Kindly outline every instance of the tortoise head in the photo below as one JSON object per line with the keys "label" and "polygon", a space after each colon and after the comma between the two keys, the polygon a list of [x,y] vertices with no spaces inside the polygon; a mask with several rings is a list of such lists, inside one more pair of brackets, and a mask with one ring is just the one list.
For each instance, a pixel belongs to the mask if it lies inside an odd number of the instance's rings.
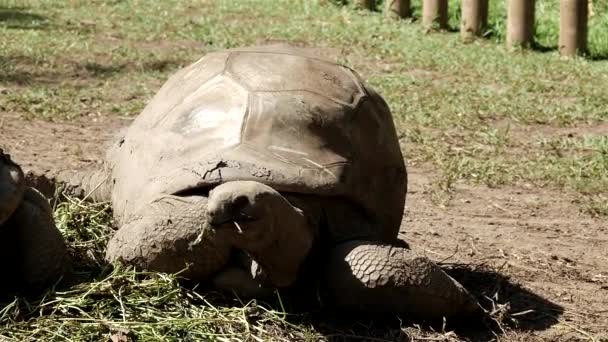
{"label": "tortoise head", "polygon": [[251,181],[235,181],[221,184],[209,192],[208,214],[209,223],[213,225],[234,224],[240,229],[239,223],[242,223],[261,220],[268,216],[268,210],[272,208],[271,202],[276,198],[278,193],[270,187],[260,183]]}

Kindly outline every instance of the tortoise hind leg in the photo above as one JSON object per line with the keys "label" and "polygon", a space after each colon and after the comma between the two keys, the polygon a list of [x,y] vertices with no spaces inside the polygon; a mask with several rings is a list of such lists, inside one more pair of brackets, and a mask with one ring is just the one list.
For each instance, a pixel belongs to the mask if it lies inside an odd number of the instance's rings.
{"label": "tortoise hind leg", "polygon": [[112,168],[123,141],[124,129],[120,134],[107,149],[105,158],[102,165],[98,166],[98,168],[78,171],[64,170],[58,172],[54,171],[50,171],[40,174],[41,173],[28,172],[25,176],[26,185],[38,189],[46,198],[53,198],[58,190],[59,191],[69,196],[85,199],[95,202],[106,202],[111,201],[111,196],[113,184],[112,175]]}
{"label": "tortoise hind leg", "polygon": [[408,249],[367,241],[350,241],[339,245],[332,250],[325,270],[324,287],[327,301],[338,309],[353,310],[375,313],[406,314],[425,319],[435,319],[467,316],[480,313],[481,307],[465,288],[444,272],[435,264],[427,258],[418,256]]}
{"label": "tortoise hind leg", "polygon": [[62,171],[54,173],[48,172],[44,174],[38,174],[33,172],[29,172],[25,175],[26,185],[34,188],[38,190],[47,198],[53,198],[57,190],[69,196],[90,200],[94,202],[105,202],[111,200],[111,192],[112,186],[110,178],[110,172],[105,169],[82,171]]}

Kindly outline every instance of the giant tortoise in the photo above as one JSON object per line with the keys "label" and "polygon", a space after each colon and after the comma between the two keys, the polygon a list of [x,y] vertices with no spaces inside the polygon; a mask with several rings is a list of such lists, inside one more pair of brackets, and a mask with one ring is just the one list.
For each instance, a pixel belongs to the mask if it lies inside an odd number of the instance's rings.
{"label": "giant tortoise", "polygon": [[48,201],[36,190],[26,186],[23,171],[11,158],[0,149],[0,266],[2,270],[2,280],[0,287],[2,294],[40,290],[58,280],[69,265],[67,250],[60,233],[55,227]]}
{"label": "giant tortoise", "polygon": [[307,275],[319,278],[325,300],[339,309],[407,313],[430,318],[475,313],[480,307],[465,289],[430,260],[407,249],[397,239],[405,203],[407,176],[399,141],[389,108],[381,96],[368,86],[355,71],[298,48],[273,46],[236,49],[211,53],[173,75],[107,153],[105,167],[85,176],[63,177],[65,189],[85,193],[91,199],[111,201],[119,228],[109,243],[106,256],[109,261],[126,263],[148,270],[175,272],[194,280],[210,280],[219,288],[254,294],[267,288],[287,288],[297,283],[305,265],[313,271]]}

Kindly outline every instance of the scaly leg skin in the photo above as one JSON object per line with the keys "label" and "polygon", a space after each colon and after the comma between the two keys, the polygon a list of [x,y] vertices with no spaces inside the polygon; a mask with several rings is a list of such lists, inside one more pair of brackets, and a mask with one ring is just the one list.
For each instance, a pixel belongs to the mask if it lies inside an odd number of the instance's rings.
{"label": "scaly leg skin", "polygon": [[325,269],[325,281],[326,299],[339,310],[354,310],[371,313],[408,314],[414,317],[432,320],[456,317],[460,318],[481,313],[481,307],[465,288],[444,272],[435,264],[425,257],[418,256],[408,249],[366,241],[350,241],[339,245],[332,250],[328,264]]}
{"label": "scaly leg skin", "polygon": [[277,191],[266,185],[252,181],[234,181],[219,185],[210,192],[208,208],[209,222],[219,230],[232,232],[227,235],[233,246],[246,251],[262,270],[252,272],[254,278],[275,287],[285,287],[294,283],[300,267],[312,247],[314,235],[314,227],[310,224],[302,211],[294,206]]}
{"label": "scaly leg skin", "polygon": [[69,268],[69,259],[66,246],[60,233],[55,226],[52,216],[51,210],[47,201],[39,192],[31,188],[26,188],[22,202],[9,220],[0,228],[0,239],[3,243],[2,252],[2,260],[5,260],[5,275],[3,285],[17,291],[35,291],[40,290],[58,280]]}
{"label": "scaly leg skin", "polygon": [[200,196],[181,197],[168,195],[164,195],[157,199],[145,204],[139,209],[137,214],[118,230],[109,242],[106,253],[106,259],[110,262],[118,261],[126,264],[133,265],[146,270],[173,273],[184,271],[179,275],[192,280],[206,280],[226,264],[230,256],[231,246],[224,232],[218,231],[207,224],[207,198]]}

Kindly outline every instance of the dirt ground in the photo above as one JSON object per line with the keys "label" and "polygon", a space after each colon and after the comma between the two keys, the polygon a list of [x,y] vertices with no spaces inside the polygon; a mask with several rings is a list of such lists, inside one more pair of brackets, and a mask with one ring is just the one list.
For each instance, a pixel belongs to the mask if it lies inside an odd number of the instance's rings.
{"label": "dirt ground", "polygon": [[[431,203],[430,188],[435,173],[426,165],[409,165],[410,179],[406,209],[402,225],[402,234],[412,247],[453,269],[452,273],[476,294],[485,307],[509,312],[513,323],[505,325],[505,333],[497,336],[497,340],[579,340],[608,341],[608,223],[603,218],[593,218],[580,212],[571,195],[530,186],[491,188],[459,184],[453,199],[447,208],[441,208]],[[102,157],[105,145],[118,130],[131,122],[128,118],[101,117],[68,123],[55,123],[43,121],[26,121],[4,112],[0,118],[0,146],[9,152],[27,170],[43,171],[52,169],[94,166]],[[471,265],[464,271],[453,265],[462,263]]]}

